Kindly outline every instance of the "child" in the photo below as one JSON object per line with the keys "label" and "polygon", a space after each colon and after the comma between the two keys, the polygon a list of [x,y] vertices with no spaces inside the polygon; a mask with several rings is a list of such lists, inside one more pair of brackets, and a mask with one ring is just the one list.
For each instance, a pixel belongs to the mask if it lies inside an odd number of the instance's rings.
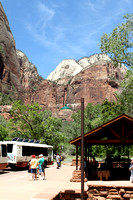
{"label": "child", "polygon": [[130,180],[132,184],[133,182],[133,158],[131,158],[131,163],[129,169],[131,172]]}

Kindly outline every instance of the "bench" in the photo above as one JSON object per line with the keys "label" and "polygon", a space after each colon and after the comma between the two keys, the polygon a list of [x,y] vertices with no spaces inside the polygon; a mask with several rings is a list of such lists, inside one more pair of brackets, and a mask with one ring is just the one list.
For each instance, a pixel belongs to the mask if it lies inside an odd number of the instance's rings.
{"label": "bench", "polygon": [[98,178],[99,176],[101,181],[103,178],[104,177],[106,181],[107,181],[110,176],[110,171],[108,170],[98,170]]}

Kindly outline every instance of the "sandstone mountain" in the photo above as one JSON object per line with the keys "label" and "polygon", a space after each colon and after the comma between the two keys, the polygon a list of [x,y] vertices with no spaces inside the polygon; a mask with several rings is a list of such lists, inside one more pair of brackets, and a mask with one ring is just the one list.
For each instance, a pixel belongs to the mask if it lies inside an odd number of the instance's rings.
{"label": "sandstone mountain", "polygon": [[[57,81],[58,79],[62,79],[68,77],[72,77],[76,75],[80,72],[90,67],[95,63],[102,60],[106,61],[111,63],[111,59],[105,54],[95,54],[89,57],[85,57],[81,59],[78,61],[70,59],[68,60],[63,60],[57,67],[48,77],[47,79],[53,81]],[[125,72],[125,70],[124,66],[120,69],[119,67],[119,71],[123,72],[121,73]],[[115,71],[114,72],[115,74]]]}
{"label": "sandstone mountain", "polygon": [[[104,54],[96,54],[89,57],[84,57],[78,61],[70,59],[71,60],[63,60],[52,73],[48,77],[46,81],[38,74],[37,69],[34,64],[31,63],[26,56],[22,51],[16,49],[15,41],[11,32],[8,21],[1,4],[0,5],[0,92],[7,94],[11,94],[16,99],[22,99],[24,103],[38,102],[44,109],[48,109],[52,110],[53,115],[65,119],[70,120],[72,113],[80,108],[80,101],[81,97],[85,99],[85,106],[89,103],[100,103],[107,98],[110,101],[115,100],[115,93],[119,88],[119,84],[121,80],[122,80],[126,70],[124,66],[116,68],[113,65],[110,58]],[[66,104],[73,109],[70,110],[60,110]],[[6,108],[0,109],[0,113],[4,115],[4,111]]]}

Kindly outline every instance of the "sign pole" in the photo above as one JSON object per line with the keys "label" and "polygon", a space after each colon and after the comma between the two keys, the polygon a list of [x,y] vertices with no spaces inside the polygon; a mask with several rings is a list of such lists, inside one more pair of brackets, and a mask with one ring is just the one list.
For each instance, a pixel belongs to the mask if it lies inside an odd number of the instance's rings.
{"label": "sign pole", "polygon": [[81,200],[84,200],[84,98],[81,98]]}

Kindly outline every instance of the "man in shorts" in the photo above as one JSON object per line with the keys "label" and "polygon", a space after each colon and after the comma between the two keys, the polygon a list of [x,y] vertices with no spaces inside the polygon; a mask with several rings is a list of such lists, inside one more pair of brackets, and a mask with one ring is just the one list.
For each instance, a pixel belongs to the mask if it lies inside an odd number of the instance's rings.
{"label": "man in shorts", "polygon": [[41,175],[41,180],[45,180],[45,171],[44,164],[45,160],[42,153],[41,155],[40,153],[38,163],[39,167],[39,171]]}
{"label": "man in shorts", "polygon": [[33,155],[31,156],[30,167],[32,176],[32,180],[33,180],[37,179],[37,174],[36,176],[37,171],[37,167],[38,163],[35,155]]}

